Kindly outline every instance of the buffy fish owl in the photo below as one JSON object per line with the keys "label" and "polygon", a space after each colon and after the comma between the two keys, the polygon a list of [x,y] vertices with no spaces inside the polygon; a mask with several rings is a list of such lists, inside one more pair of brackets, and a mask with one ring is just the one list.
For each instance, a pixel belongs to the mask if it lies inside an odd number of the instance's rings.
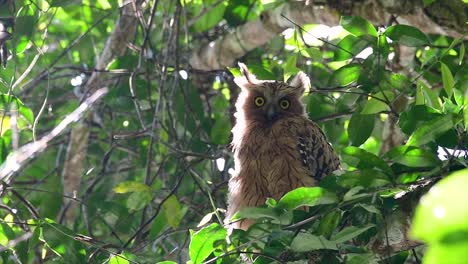
{"label": "buffy fish owl", "polygon": [[[278,200],[286,193],[296,188],[304,186],[313,186],[324,176],[339,168],[340,164],[339,159],[318,125],[306,117],[304,107],[301,101],[304,91],[310,84],[309,78],[303,72],[299,72],[289,83],[267,80],[258,80],[247,68],[244,64],[239,63],[242,75],[234,79],[235,83],[242,89],[236,103],[236,123],[232,130],[233,134],[232,146],[234,152],[235,170],[229,182],[229,191],[227,221],[237,212],[244,207],[253,207],[264,204],[268,197]],[[246,230],[253,222],[249,220],[245,220],[233,224],[233,228],[240,228]]]}

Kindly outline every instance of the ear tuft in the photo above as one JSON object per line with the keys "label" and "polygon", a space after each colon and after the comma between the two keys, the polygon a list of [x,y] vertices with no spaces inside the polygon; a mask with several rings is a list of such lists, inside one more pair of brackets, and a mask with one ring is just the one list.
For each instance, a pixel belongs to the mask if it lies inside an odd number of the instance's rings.
{"label": "ear tuft", "polygon": [[259,82],[258,81],[256,77],[256,76],[249,72],[248,68],[247,67],[244,63],[239,62],[238,64],[241,72],[242,76],[236,77],[234,78],[234,82],[241,88],[249,88],[249,86],[254,85]]}
{"label": "ear tuft", "polygon": [[299,89],[301,94],[307,89],[310,87],[310,81],[309,77],[303,72],[301,71],[290,81],[289,85],[293,87],[295,87]]}

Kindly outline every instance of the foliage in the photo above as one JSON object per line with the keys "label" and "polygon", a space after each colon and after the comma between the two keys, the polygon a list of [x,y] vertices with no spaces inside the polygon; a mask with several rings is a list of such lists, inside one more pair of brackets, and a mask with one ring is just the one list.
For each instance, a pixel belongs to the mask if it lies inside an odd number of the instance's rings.
{"label": "foliage", "polygon": [[[233,163],[228,144],[232,119],[229,110],[237,93],[229,71],[192,71],[188,64],[190,47],[201,39],[211,41],[286,1],[148,1],[143,5],[140,24],[130,50],[105,68],[96,69],[96,61],[105,46],[122,8],[116,0],[40,1],[16,1],[14,34],[8,46],[12,55],[5,69],[0,69],[1,115],[0,159],[2,163],[20,147],[45,135],[80,104],[92,74],[100,71],[110,92],[85,120],[90,132],[80,189],[64,195],[63,167],[67,160],[69,134],[59,136],[50,141],[46,150],[18,169],[11,181],[2,178],[0,213],[0,239],[2,263],[29,263],[235,263],[247,259],[260,263],[315,260],[319,263],[409,263],[424,258],[424,263],[438,263],[442,260],[460,259],[467,250],[467,207],[463,201],[467,187],[468,109],[468,69],[466,65],[465,42],[460,38],[426,34],[414,27],[394,24],[377,28],[361,17],[343,16],[340,22],[342,30],[327,39],[316,39],[320,25],[308,25],[287,31],[241,58],[259,78],[286,79],[301,70],[310,75],[313,87],[304,98],[308,116],[319,123],[341,158],[343,170],[323,179],[318,186],[295,189],[278,201],[269,198],[264,207],[243,209],[236,217],[254,219],[257,223],[247,231],[227,229],[223,222],[227,184]],[[401,250],[395,250],[407,241],[406,233],[419,197],[430,189],[416,209],[411,235],[428,244],[427,255],[419,242]],[[66,203],[71,202],[80,205],[72,222],[67,221]],[[407,65],[400,65],[402,48],[415,50]],[[388,148],[389,134],[401,138],[401,142]],[[201,78],[205,86],[195,83]]]}

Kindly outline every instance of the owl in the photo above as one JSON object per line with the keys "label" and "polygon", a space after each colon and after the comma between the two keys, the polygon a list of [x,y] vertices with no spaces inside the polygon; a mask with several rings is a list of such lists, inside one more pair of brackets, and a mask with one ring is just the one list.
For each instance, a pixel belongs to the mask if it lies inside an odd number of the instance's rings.
{"label": "owl", "polygon": [[[226,216],[227,223],[236,212],[245,207],[253,207],[264,204],[267,198],[279,199],[288,192],[296,188],[304,186],[314,186],[321,178],[337,169],[340,165],[339,158],[327,140],[325,135],[318,125],[306,117],[304,105],[300,102],[305,90],[310,85],[310,81],[306,74],[299,72],[289,83],[267,80],[258,80],[247,68],[244,64],[239,63],[242,76],[233,80],[241,89],[236,105],[236,111],[235,115],[236,123],[232,130],[233,135],[232,146],[234,154],[235,168],[229,182],[228,210]],[[247,219],[240,222],[233,223],[231,227],[245,230],[253,224],[252,220]]]}

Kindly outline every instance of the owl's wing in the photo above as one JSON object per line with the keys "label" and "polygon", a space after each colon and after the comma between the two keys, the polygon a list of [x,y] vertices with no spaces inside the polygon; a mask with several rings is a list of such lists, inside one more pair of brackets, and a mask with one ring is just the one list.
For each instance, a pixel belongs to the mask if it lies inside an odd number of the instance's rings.
{"label": "owl's wing", "polygon": [[339,158],[328,141],[325,135],[318,125],[313,122],[308,120],[305,131],[298,136],[298,150],[304,166],[306,166],[312,177],[317,181],[339,168],[340,164]]}

